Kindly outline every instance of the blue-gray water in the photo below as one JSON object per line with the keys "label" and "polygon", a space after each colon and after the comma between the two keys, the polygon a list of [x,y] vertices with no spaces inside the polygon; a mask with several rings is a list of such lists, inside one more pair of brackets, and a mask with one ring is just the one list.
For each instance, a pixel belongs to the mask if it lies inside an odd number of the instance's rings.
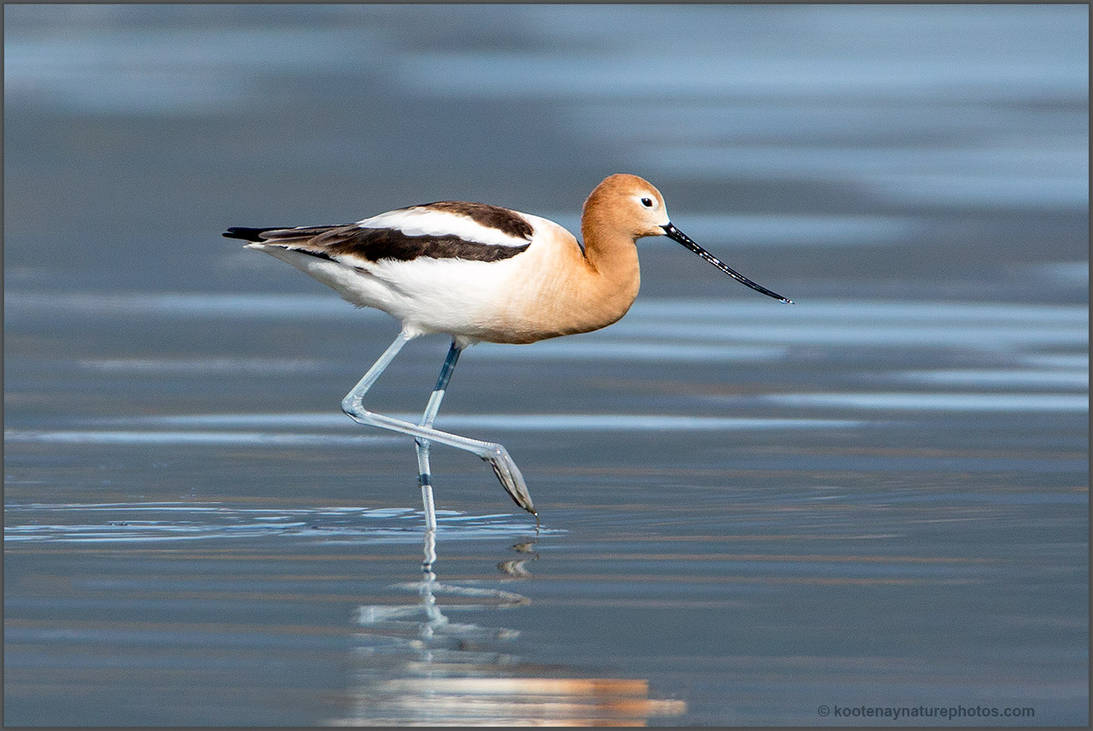
{"label": "blue-gray water", "polygon": [[[7,725],[632,724],[691,725],[1085,725],[1088,721],[1088,38],[1085,6],[9,6],[5,6],[5,529],[4,720]],[[478,345],[463,356],[437,424],[445,429],[503,441],[523,470],[544,523],[538,535],[477,458],[437,447],[433,457],[439,516],[435,576],[422,574],[422,521],[411,442],[353,425],[337,403],[398,330],[385,314],[355,310],[297,271],[218,236],[227,225],[338,223],[413,203],[454,197],[498,203],[577,226],[582,199],[605,174],[640,173],[663,191],[676,225],[750,277],[798,301],[792,308],[746,290],[664,238],[642,240],[643,291],[628,316],[605,331],[527,346]],[[423,408],[447,344],[438,336],[410,344],[374,391],[370,406],[406,416]],[[902,707],[900,719],[865,714]]]}

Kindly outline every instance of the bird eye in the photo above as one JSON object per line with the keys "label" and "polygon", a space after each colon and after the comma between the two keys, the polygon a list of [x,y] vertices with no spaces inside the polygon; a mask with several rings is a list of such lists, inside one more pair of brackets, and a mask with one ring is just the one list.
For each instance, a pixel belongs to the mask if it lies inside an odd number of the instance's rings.
{"label": "bird eye", "polygon": [[651,208],[653,206],[653,202],[649,197],[645,197],[641,199],[641,204],[647,208]]}

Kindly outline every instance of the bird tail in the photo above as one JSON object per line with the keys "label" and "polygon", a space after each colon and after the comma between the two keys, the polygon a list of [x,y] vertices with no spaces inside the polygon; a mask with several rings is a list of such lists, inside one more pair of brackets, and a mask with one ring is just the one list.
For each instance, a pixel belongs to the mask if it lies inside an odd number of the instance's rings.
{"label": "bird tail", "polygon": [[287,227],[268,227],[260,228],[238,227],[230,227],[222,235],[227,238],[239,239],[252,242],[261,242],[265,240],[263,234],[269,231],[281,230]]}

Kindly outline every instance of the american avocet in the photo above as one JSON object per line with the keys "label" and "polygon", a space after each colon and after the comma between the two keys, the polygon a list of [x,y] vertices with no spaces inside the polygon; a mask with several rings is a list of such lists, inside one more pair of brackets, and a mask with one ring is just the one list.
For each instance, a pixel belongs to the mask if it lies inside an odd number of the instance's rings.
{"label": "american avocet", "polygon": [[[351,224],[301,227],[229,228],[224,236],[252,242],[245,245],[283,260],[333,288],[351,304],[381,309],[401,321],[402,329],[394,341],[342,401],[342,410],[356,422],[414,436],[427,528],[436,529],[429,462],[429,446],[433,441],[470,452],[488,462],[515,503],[538,518],[521,472],[503,446],[441,431],[432,426],[459,356],[464,347],[480,341],[517,344],[600,329],[622,318],[637,296],[640,280],[636,239],[665,234],[746,286],[786,303],[793,302],[745,278],[693,241],[671,223],[661,193],[649,182],[635,175],[617,174],[605,178],[585,200],[581,222],[584,247],[562,226],[543,218],[487,204],[445,200],[393,210]],[[364,396],[408,340],[431,332],[450,335],[452,342],[421,420],[416,424],[369,411],[363,405]]]}

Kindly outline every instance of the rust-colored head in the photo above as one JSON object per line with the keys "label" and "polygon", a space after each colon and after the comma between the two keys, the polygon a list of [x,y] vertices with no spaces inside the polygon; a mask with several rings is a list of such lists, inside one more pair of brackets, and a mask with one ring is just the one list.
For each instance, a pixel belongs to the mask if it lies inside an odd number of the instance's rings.
{"label": "rust-colored head", "polygon": [[628,174],[616,174],[606,177],[589,195],[584,205],[583,221],[593,224],[598,234],[621,234],[635,238],[665,235],[664,227],[670,223],[662,195],[653,185],[639,176]]}
{"label": "rust-colored head", "polygon": [[585,203],[582,219],[582,229],[587,247],[600,239],[617,239],[621,235],[632,240],[647,236],[667,236],[691,251],[729,276],[752,289],[783,302],[793,304],[791,300],[755,283],[734,270],[688,237],[670,222],[662,195],[652,184],[640,177],[628,174],[614,174],[606,178],[592,191]]}

